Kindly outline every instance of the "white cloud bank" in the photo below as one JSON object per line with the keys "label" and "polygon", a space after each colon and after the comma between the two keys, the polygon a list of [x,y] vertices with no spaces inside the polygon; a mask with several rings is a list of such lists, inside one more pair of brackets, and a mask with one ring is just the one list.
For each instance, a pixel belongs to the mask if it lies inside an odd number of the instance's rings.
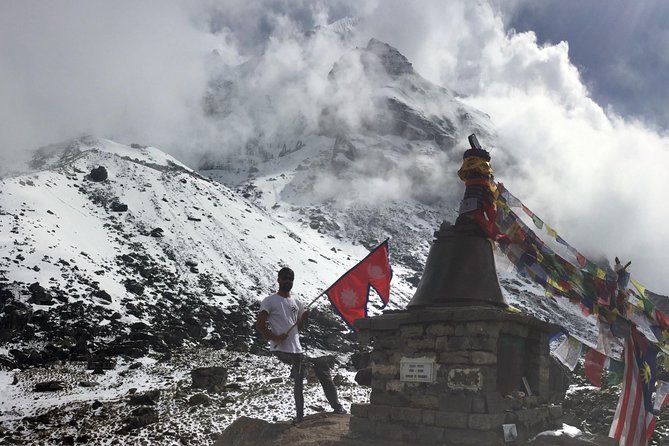
{"label": "white cloud bank", "polygon": [[157,145],[169,143],[181,133],[187,133],[188,121],[199,113],[200,98],[206,86],[205,56],[215,44],[214,37],[194,27],[188,13],[179,3],[166,1],[131,2],[77,1],[40,2],[30,0],[19,2],[0,2],[0,153],[10,160],[30,149],[86,133],[98,134]]}
{"label": "white cloud bank", "polygon": [[[614,256],[632,260],[633,276],[660,292],[669,292],[669,280],[665,273],[664,261],[669,250],[669,241],[665,236],[665,223],[669,217],[663,198],[669,188],[669,177],[662,172],[669,164],[669,139],[632,118],[625,118],[608,113],[592,100],[576,69],[569,60],[567,43],[539,46],[533,33],[508,33],[503,28],[501,18],[486,4],[468,4],[448,8],[448,27],[421,27],[427,35],[419,36],[427,45],[414,45],[417,55],[406,54],[420,72],[428,73],[431,78],[468,95],[467,102],[490,114],[499,136],[499,146],[513,155],[520,163],[521,168],[512,172],[497,172],[497,177],[529,207],[557,229],[561,235],[573,245],[596,258],[604,254],[610,261]],[[433,20],[444,7],[435,3],[432,10],[423,11]],[[393,10],[402,15],[400,3]]]}
{"label": "white cloud bank", "polygon": [[186,152],[201,153],[212,147],[224,147],[227,139],[252,136],[257,117],[238,115],[236,132],[213,125],[202,114],[202,96],[208,85],[207,56],[215,48],[224,62],[234,65],[264,51],[265,73],[243,97],[229,98],[240,103],[284,99],[280,117],[267,113],[268,130],[282,128],[284,122],[303,114],[307,120],[292,125],[313,126],[322,101],[360,99],[365,95],[346,95],[346,90],[329,91],[324,80],[331,66],[346,50],[331,39],[314,39],[308,48],[297,45],[296,33],[350,15],[360,17],[357,34],[352,41],[360,46],[373,36],[398,48],[424,77],[468,96],[467,102],[490,114],[499,136],[494,152],[506,151],[520,163],[515,171],[497,171],[497,178],[572,244],[589,255],[632,259],[633,275],[657,292],[669,292],[669,280],[663,264],[669,245],[663,231],[669,212],[662,199],[669,185],[663,168],[669,165],[669,140],[631,118],[612,115],[593,101],[578,72],[569,59],[567,43],[539,46],[533,33],[509,33],[499,10],[485,2],[380,0],[361,2],[351,0],[335,2],[282,1],[272,2],[68,2],[0,2],[0,155],[8,161],[24,150],[87,132],[158,146],[181,158]]}

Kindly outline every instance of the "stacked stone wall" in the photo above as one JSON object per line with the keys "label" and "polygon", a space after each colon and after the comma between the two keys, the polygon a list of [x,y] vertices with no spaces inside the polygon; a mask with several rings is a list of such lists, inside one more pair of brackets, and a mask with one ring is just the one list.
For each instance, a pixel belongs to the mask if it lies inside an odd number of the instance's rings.
{"label": "stacked stone wall", "polygon": [[[353,433],[419,444],[488,445],[505,444],[502,424],[515,424],[521,442],[541,431],[561,426],[562,407],[548,404],[549,362],[548,340],[546,327],[499,310],[478,312],[470,308],[462,311],[448,310],[446,314],[423,313],[408,313],[392,314],[369,320],[361,328],[362,336],[371,341],[372,390],[369,404],[353,404],[351,411],[352,415],[350,428]],[[500,335],[515,336],[525,340],[528,369],[526,378],[530,386],[532,395],[519,389],[510,395],[502,395],[498,390],[498,375],[506,372],[498,357],[498,344]],[[413,359],[433,362],[434,379],[429,382],[410,382],[401,376],[401,362]]]}

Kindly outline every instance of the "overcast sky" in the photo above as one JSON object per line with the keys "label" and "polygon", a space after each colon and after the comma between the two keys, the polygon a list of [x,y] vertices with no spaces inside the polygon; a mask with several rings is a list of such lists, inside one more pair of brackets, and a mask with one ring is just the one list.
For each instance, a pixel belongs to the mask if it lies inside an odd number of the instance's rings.
{"label": "overcast sky", "polygon": [[[529,1],[353,0],[322,1],[302,0],[230,1],[49,1],[0,1],[0,163],[5,167],[36,147],[86,133],[131,142],[155,145],[191,163],[204,148],[227,138],[203,116],[201,100],[211,74],[210,55],[216,49],[219,59],[231,67],[265,51],[266,70],[257,91],[328,96],[321,80],[346,49],[323,37],[307,49],[299,47],[294,35],[350,15],[360,19],[352,44],[363,45],[373,36],[398,48],[424,77],[467,96],[466,101],[489,114],[499,136],[498,144],[522,161],[516,172],[497,172],[497,178],[575,246],[587,253],[632,259],[634,276],[659,292],[669,293],[669,277],[663,271],[669,245],[663,224],[669,217],[665,196],[669,180],[663,169],[669,166],[668,114],[669,20],[666,1],[580,0]],[[296,78],[306,87],[298,90]]]}

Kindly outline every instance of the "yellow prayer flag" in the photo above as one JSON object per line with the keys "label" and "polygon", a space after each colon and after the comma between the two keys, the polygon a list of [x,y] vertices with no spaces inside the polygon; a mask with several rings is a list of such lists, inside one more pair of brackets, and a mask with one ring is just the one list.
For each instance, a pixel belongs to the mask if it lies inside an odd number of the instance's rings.
{"label": "yellow prayer flag", "polygon": [[599,279],[603,279],[602,280],[606,278],[606,274],[605,270],[599,267],[597,267],[596,271],[596,275]]}
{"label": "yellow prayer flag", "polygon": [[645,296],[645,293],[646,287],[645,287],[641,284],[632,278],[630,276],[630,281],[636,289],[640,294],[641,296]]}
{"label": "yellow prayer flag", "polygon": [[553,279],[549,277],[547,279],[547,283],[556,289],[563,292],[565,291],[558,283],[558,282]]}
{"label": "yellow prayer flag", "polygon": [[535,248],[535,251],[537,262],[541,264],[544,260],[544,256],[542,254],[539,250],[540,249]]}
{"label": "yellow prayer flag", "polygon": [[545,227],[548,234],[550,236],[553,238],[556,238],[557,236],[557,231],[555,230],[547,224],[545,224]]}

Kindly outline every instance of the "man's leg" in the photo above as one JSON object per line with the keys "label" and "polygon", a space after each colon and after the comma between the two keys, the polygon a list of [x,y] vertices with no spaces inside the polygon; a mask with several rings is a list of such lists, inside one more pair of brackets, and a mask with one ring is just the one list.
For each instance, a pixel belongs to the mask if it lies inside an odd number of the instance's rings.
{"label": "man's leg", "polygon": [[339,401],[336,387],[331,376],[330,367],[325,359],[326,358],[314,358],[309,360],[313,366],[314,372],[322,387],[326,398],[333,409],[336,413],[347,413]]}
{"label": "man's leg", "polygon": [[304,414],[303,384],[304,372],[304,367],[302,359],[303,354],[297,354],[282,352],[274,352],[275,356],[282,362],[291,366],[291,376],[294,380],[294,397],[296,412],[296,416],[295,421],[302,421]]}
{"label": "man's leg", "polygon": [[302,359],[302,354],[293,354],[293,361],[291,374],[294,380],[294,396],[296,408],[296,421],[298,422],[302,421],[304,414],[303,382],[304,380],[304,367]]}

